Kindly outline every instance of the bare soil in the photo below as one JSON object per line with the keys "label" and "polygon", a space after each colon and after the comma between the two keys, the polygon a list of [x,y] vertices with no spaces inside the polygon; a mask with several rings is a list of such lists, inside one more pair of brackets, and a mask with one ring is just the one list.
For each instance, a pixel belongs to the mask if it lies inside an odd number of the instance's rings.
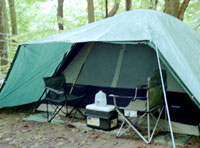
{"label": "bare soil", "polygon": [[[111,147],[120,148],[168,148],[172,147],[171,145],[152,142],[154,143],[147,145],[140,139],[124,138],[117,138],[113,135],[101,132],[98,132],[94,130],[89,131],[87,130],[81,129],[71,126],[50,124],[48,123],[44,123],[29,121],[25,121],[21,119],[31,114],[28,113],[0,113],[0,148],[113,148]],[[199,137],[192,137],[184,146],[184,148],[200,148],[200,141]]]}

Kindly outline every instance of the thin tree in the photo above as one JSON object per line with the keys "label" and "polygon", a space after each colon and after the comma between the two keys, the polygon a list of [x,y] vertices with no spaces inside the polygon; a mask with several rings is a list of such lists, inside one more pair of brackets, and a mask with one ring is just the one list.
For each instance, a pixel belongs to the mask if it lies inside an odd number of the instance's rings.
{"label": "thin tree", "polygon": [[156,10],[157,8],[158,0],[150,0],[149,2],[150,4],[149,9],[151,9]]}
{"label": "thin tree", "polygon": [[58,5],[57,12],[57,16],[58,26],[59,30],[64,30],[63,19],[63,8],[64,0],[58,0]]}
{"label": "thin tree", "polygon": [[132,0],[126,0],[126,11],[132,10],[131,9],[132,5]]}
{"label": "thin tree", "polygon": [[154,5],[154,10],[157,10],[158,0],[155,0]]}
{"label": "thin tree", "polygon": [[93,0],[87,0],[88,4],[88,23],[91,23],[95,21],[94,12],[94,4]]}
{"label": "thin tree", "polygon": [[14,0],[8,0],[9,4],[10,14],[11,22],[12,30],[12,34],[17,34],[17,25],[16,16],[15,7]]}
{"label": "thin tree", "polygon": [[109,17],[108,16],[108,0],[105,0],[105,11],[106,15],[105,13],[105,18]]}
{"label": "thin tree", "polygon": [[188,6],[188,5],[190,1],[191,0],[183,0],[182,4],[180,1],[181,0],[165,0],[165,5],[164,12],[176,17],[177,18],[181,20],[183,20],[185,11]]}
{"label": "thin tree", "polygon": [[8,22],[7,13],[5,0],[0,0],[0,58],[1,56],[0,62],[0,66],[6,65],[8,63],[7,58],[8,60],[7,48],[6,35],[9,31],[8,30]]}
{"label": "thin tree", "polygon": [[117,12],[119,8],[120,2],[120,0],[115,0],[115,3],[113,7],[108,13],[107,17],[111,17],[115,15]]}

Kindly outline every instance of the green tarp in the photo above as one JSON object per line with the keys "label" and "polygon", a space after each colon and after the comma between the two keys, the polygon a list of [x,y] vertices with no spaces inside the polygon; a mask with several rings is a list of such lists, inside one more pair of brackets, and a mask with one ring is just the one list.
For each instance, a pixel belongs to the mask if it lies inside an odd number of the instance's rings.
{"label": "green tarp", "polygon": [[19,105],[36,101],[43,90],[42,77],[52,74],[59,63],[62,59],[63,54],[71,49],[72,43],[89,42],[111,42],[115,43],[119,42],[124,44],[129,43],[134,44],[134,42],[145,41],[155,48],[158,48],[162,61],[175,77],[194,102],[200,107],[200,59],[199,61],[200,53],[200,36],[195,31],[188,27],[181,21],[173,17],[163,13],[151,10],[134,10],[109,18],[93,23],[84,26],[67,32],[30,42],[20,46],[14,62],[9,74],[7,77],[6,82],[0,93],[0,107],[12,106]]}
{"label": "green tarp", "polygon": [[37,101],[40,97],[44,90],[43,78],[44,76],[48,76],[53,74],[56,68],[63,58],[64,54],[69,51],[70,51],[71,47],[74,44],[68,43],[47,43],[49,44],[27,45],[21,45],[18,50],[16,55],[15,60],[12,65],[12,69],[10,72],[2,90],[1,89],[0,100],[0,107],[4,107],[15,106],[30,103]]}

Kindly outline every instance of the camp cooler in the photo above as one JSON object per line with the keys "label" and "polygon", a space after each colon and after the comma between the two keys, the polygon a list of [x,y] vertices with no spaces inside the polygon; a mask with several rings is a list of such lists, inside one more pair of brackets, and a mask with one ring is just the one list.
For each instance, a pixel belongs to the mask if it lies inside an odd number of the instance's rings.
{"label": "camp cooler", "polygon": [[96,129],[110,130],[115,129],[113,128],[117,127],[118,121],[118,114],[115,110],[115,107],[113,105],[99,106],[95,104],[91,104],[86,106],[87,125],[89,127],[98,128]]}

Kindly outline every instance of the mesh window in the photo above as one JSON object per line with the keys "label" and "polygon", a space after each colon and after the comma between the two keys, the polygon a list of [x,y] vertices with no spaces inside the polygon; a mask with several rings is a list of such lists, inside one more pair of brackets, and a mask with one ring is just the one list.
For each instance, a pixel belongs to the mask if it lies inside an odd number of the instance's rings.
{"label": "mesh window", "polygon": [[100,43],[96,43],[92,49],[87,60],[82,70],[78,79],[77,84],[93,85],[98,86],[111,86],[112,81],[114,74],[121,45],[109,44],[103,43],[105,44]]}
{"label": "mesh window", "polygon": [[150,47],[146,45],[141,44],[139,45],[126,45],[126,49],[125,51],[123,60],[120,73],[118,82],[117,86],[123,88],[134,88],[138,86],[138,85],[142,85],[147,84],[147,77],[154,71],[158,68],[157,62],[156,55],[155,51]]}

